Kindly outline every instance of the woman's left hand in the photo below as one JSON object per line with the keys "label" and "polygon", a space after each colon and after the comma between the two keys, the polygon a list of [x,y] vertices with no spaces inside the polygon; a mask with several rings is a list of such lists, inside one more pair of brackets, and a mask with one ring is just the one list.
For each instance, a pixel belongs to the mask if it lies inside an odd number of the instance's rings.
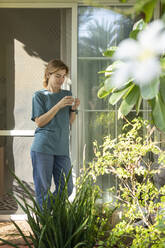
{"label": "woman's left hand", "polygon": [[79,98],[75,98],[74,105],[72,106],[72,110],[76,110],[80,104],[80,102]]}

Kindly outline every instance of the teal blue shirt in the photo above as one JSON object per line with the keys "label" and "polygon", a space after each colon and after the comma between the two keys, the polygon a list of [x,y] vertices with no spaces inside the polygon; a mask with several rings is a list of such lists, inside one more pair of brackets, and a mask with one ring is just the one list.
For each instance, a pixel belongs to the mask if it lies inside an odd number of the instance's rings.
{"label": "teal blue shirt", "polygon": [[[69,156],[69,137],[70,127],[69,120],[70,110],[70,106],[66,106],[58,111],[56,115],[54,117],[49,123],[42,127],[37,127],[35,131],[35,135],[34,138],[31,148],[32,151],[34,151],[46,153],[54,155],[65,155]],[[57,93],[53,93],[46,90],[41,90],[36,92],[35,92],[32,99],[32,115],[31,120],[35,121],[35,118],[40,116],[48,111],[62,99],[63,97],[72,95],[71,91],[63,90]]]}

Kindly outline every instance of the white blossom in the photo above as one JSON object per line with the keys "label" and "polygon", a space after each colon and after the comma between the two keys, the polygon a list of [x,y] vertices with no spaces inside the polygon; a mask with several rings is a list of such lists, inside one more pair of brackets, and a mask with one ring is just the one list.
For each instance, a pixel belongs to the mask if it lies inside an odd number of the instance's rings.
{"label": "white blossom", "polygon": [[161,72],[160,55],[164,54],[165,48],[165,27],[164,23],[160,20],[156,20],[146,26],[146,28],[137,35],[137,40],[131,39],[129,38],[121,42],[113,57],[115,60],[119,60],[123,62],[118,67],[111,76],[110,83],[112,87],[118,88],[124,85],[128,80],[133,79],[135,83],[141,87],[145,86],[149,84],[155,80],[160,76]]}

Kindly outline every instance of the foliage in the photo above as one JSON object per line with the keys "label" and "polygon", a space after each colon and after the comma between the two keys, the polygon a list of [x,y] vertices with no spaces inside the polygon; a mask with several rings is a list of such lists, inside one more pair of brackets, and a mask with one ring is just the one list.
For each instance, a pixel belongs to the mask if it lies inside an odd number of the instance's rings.
{"label": "foliage", "polygon": [[[51,210],[47,208],[48,205],[46,201],[42,212],[27,189],[15,175],[16,180],[29,197],[32,203],[28,203],[23,197],[23,204],[17,199],[18,203],[27,215],[29,224],[32,231],[28,236],[24,235],[16,223],[14,224],[23,238],[28,247],[32,247],[32,243],[36,248],[53,247],[64,248],[89,247],[97,247],[101,248],[108,247],[120,247],[145,248],[149,247],[154,248],[160,248],[165,246],[165,220],[164,216],[165,196],[165,187],[157,188],[154,182],[154,177],[158,172],[159,168],[154,166],[154,156],[160,166],[165,165],[165,153],[152,140],[152,130],[148,122],[139,118],[126,123],[117,139],[111,139],[110,136],[105,137],[103,145],[98,146],[96,141],[94,144],[95,157],[88,167],[81,170],[81,175],[77,182],[77,192],[74,200],[70,204],[67,194],[67,187],[63,190],[62,195],[58,194],[55,198],[50,192],[48,199],[51,205]],[[114,193],[114,202],[105,203],[100,205],[96,202],[100,196],[100,191],[97,185],[97,177],[106,174],[112,174],[118,179],[118,188],[109,190]],[[111,222],[111,218],[116,210],[121,210],[122,217],[119,223],[112,227]],[[16,245],[4,240],[4,244],[8,244],[14,247],[19,247]],[[109,206],[115,206],[115,211]]]}
{"label": "foliage", "polygon": [[[156,36],[156,31],[151,31],[157,28],[161,30],[162,22],[154,22],[149,26],[141,19],[135,24],[131,33],[130,34],[130,38],[122,42],[121,43],[118,48],[111,48],[104,52],[104,55],[109,57],[112,55],[113,58],[123,57],[123,61],[118,60],[113,62],[106,70],[100,73],[105,73],[105,80],[104,85],[98,92],[98,97],[103,98],[109,96],[109,103],[113,105],[119,102],[121,102],[119,109],[118,116],[119,118],[125,116],[135,107],[137,114],[139,114],[142,100],[147,100],[151,108],[153,122],[158,129],[165,132],[165,101],[164,97],[165,83],[165,69],[164,65],[165,61],[165,57],[161,56],[158,51],[162,52],[162,44],[160,40],[160,49],[157,41],[154,46],[154,34],[156,39],[158,39],[158,33]],[[150,48],[148,43],[144,44],[150,36],[151,42]],[[127,49],[131,51],[130,54],[123,51]],[[113,54],[112,51],[116,51]],[[139,39],[139,41],[135,40]]]}
{"label": "foliage", "polygon": [[[148,101],[151,109],[152,117],[153,122],[158,129],[165,132],[165,101],[164,97],[165,73],[165,61],[163,49],[162,52],[155,53],[159,50],[158,45],[160,40],[160,48],[165,46],[161,42],[161,37],[159,40],[158,35],[162,33],[164,29],[155,36],[158,39],[154,46],[154,38],[150,38],[148,41],[148,47],[143,46],[147,40],[147,34],[142,41],[145,31],[149,27],[148,23],[152,20],[156,6],[161,6],[160,18],[164,21],[165,19],[165,15],[163,10],[165,6],[165,0],[136,0],[134,5],[130,8],[122,11],[123,14],[131,16],[134,19],[141,17],[144,18],[136,22],[129,36],[130,39],[125,40],[120,43],[118,47],[109,47],[105,52],[104,50],[103,55],[109,57],[112,64],[104,71],[100,71],[105,74],[105,82],[103,87],[98,92],[98,97],[103,98],[109,96],[110,94],[109,103],[113,105],[120,102],[119,113],[118,117],[120,118],[127,115],[135,107],[137,114],[139,114],[141,104],[143,99]],[[125,56],[122,63],[118,60],[116,55],[121,51],[121,46],[123,46],[123,50],[125,50]],[[134,41],[134,48],[141,45],[141,51],[136,51],[138,55],[135,55],[135,51],[132,50],[133,46],[133,39]],[[140,82],[141,78],[149,81],[146,83]],[[120,0],[121,3],[127,3],[127,0]],[[118,57],[119,58],[123,56],[122,51]],[[139,70],[140,66],[143,73],[142,75]],[[153,57],[152,63],[148,58]],[[139,65],[135,57],[135,56],[139,59]],[[127,81],[128,74],[130,74],[130,78]],[[150,30],[154,33],[154,27]],[[155,46],[155,51],[151,48]],[[131,77],[131,73],[134,76],[136,77]],[[116,61],[112,63],[112,59]],[[133,56],[131,58],[131,51]],[[99,1],[101,7],[101,0],[100,2]],[[124,63],[128,61],[129,63]]]}
{"label": "foliage", "polygon": [[[72,203],[69,201],[67,193],[67,180],[64,188],[61,195],[59,191],[55,198],[52,193],[49,192],[49,198],[44,203],[43,209],[42,211],[20,179],[14,176],[16,180],[29,197],[32,203],[28,203],[24,197],[23,200],[23,205],[20,200],[16,200],[24,212],[27,216],[28,220],[27,221],[31,228],[32,232],[27,236],[24,235],[18,225],[14,222],[13,222],[18,231],[24,240],[27,247],[44,248],[56,248],[70,248],[87,247],[89,248],[94,246],[99,230],[97,227],[97,220],[95,208],[95,202],[98,196],[98,190],[97,186],[93,185],[93,179],[85,173],[78,179],[77,191],[76,195]],[[18,246],[7,241],[0,239],[4,244],[8,244],[13,247],[18,247]],[[50,201],[50,207],[52,208],[48,209],[48,201]]]}
{"label": "foliage", "polygon": [[118,188],[114,190],[114,198],[116,198],[116,207],[122,211],[122,219],[112,230],[108,238],[104,242],[104,247],[126,247],[126,242],[129,240],[127,247],[153,247],[165,247],[165,222],[163,209],[164,208],[165,194],[165,188],[164,186],[159,189],[155,186],[154,177],[158,170],[154,163],[154,157],[157,158],[159,166],[165,165],[165,152],[161,151],[159,147],[152,140],[151,135],[152,133],[148,121],[143,121],[139,118],[127,123],[123,128],[123,133],[116,139],[111,139],[108,135],[105,140],[102,146],[98,147],[97,142],[94,143],[95,153],[95,159],[91,164],[91,175],[113,174],[118,179]]}

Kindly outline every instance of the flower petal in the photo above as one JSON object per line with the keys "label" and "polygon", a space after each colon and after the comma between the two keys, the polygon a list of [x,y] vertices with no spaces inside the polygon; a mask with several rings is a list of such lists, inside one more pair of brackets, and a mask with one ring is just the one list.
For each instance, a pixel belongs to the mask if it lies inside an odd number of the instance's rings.
{"label": "flower petal", "polygon": [[165,26],[164,27],[164,23],[160,20],[156,20],[154,21],[146,26],[146,27],[143,31],[138,34],[138,40],[139,40],[141,44],[147,44],[145,45],[149,44],[148,45],[154,41],[152,40],[155,40],[161,33],[161,32]]}
{"label": "flower petal", "polygon": [[111,87],[118,88],[122,87],[123,86],[128,82],[131,77],[131,72],[130,74],[132,67],[131,69],[132,65],[131,63],[122,63],[118,69],[116,69],[116,70],[113,74],[111,78]]}
{"label": "flower petal", "polygon": [[132,39],[127,39],[123,41],[120,44],[113,57],[115,58],[113,59],[119,59],[124,61],[129,60],[133,58],[138,55],[138,54],[140,51],[140,45],[139,47],[138,42]]}
{"label": "flower petal", "polygon": [[147,84],[149,83],[159,76],[161,72],[161,68],[159,60],[155,58],[150,59],[146,60],[143,62],[136,62],[135,64],[135,68],[137,68],[133,70],[133,76],[136,84],[141,85]]}
{"label": "flower petal", "polygon": [[159,42],[158,40],[156,47],[159,54],[162,55],[160,54],[165,54],[165,32],[163,32],[159,38]]}
{"label": "flower petal", "polygon": [[[141,46],[151,50],[157,54],[158,56],[162,51],[163,50],[162,45],[163,47],[165,46],[163,42],[165,42],[164,38],[164,34],[163,36],[161,35],[165,33],[163,32],[163,28],[165,28],[165,27],[164,23],[160,20],[156,20],[146,26],[146,27],[143,31],[138,34],[138,41],[140,42]],[[160,43],[160,38],[162,37],[161,42]]]}

